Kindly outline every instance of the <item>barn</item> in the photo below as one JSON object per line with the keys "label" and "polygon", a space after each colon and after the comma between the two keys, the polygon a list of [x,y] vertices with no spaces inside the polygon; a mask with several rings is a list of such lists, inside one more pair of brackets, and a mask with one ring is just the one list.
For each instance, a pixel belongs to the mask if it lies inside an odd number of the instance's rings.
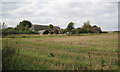
{"label": "barn", "polygon": [[[47,30],[48,31],[50,31],[50,28],[46,25],[32,25],[32,27],[30,29],[34,31],[38,31],[41,35],[42,34]],[[54,26],[53,29],[54,33],[57,34],[59,33],[60,27],[56,26]]]}

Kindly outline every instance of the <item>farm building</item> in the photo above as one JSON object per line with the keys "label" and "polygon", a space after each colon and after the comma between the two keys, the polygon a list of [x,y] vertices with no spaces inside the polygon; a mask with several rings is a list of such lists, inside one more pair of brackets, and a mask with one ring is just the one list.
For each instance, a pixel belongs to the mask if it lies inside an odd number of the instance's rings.
{"label": "farm building", "polygon": [[[50,28],[46,25],[32,25],[32,27],[30,29],[34,31],[38,31],[41,35],[42,34],[47,30],[48,31],[50,31]],[[54,26],[53,29],[54,33],[57,34],[59,33],[60,27],[56,26]]]}
{"label": "farm building", "polygon": [[92,26],[90,25],[90,21],[88,21],[84,23],[84,26],[90,27],[89,28],[92,33],[98,33],[102,32],[100,27],[96,26],[97,25]]}
{"label": "farm building", "polygon": [[90,28],[91,32],[95,33],[99,33],[102,32],[100,27],[92,27]]}

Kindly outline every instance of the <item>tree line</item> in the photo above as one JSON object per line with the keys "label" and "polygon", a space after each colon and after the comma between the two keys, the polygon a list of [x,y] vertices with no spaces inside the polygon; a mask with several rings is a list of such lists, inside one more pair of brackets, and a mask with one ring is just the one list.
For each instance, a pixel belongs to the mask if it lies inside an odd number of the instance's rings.
{"label": "tree line", "polygon": [[[75,28],[74,25],[76,24],[72,22],[71,21],[65,29],[61,29],[60,32],[62,34],[67,34],[65,33],[70,34],[74,34],[87,33],[94,33],[93,30],[92,32],[90,28],[95,27],[99,27],[95,25],[91,26],[90,23],[90,21],[87,21],[87,23],[86,21],[82,27]],[[101,29],[97,29],[100,31],[101,31]]]}
{"label": "tree line", "polygon": [[[4,22],[2,25],[2,33],[3,35],[12,34],[38,34],[38,32],[36,31],[32,31],[30,28],[32,27],[32,23],[31,22],[27,20],[24,20],[20,22],[15,28],[11,27],[7,27],[7,26]],[[89,29],[92,27],[98,27],[96,25],[92,26],[90,25],[90,21],[87,21],[87,23],[86,21],[82,27],[75,28],[74,25],[76,24],[72,22],[69,23],[65,29],[60,29],[59,32],[61,34],[74,34],[87,33],[91,33],[93,32]],[[49,34],[47,33],[52,34],[54,33],[53,29],[54,27],[51,23],[48,27],[51,29],[49,31],[45,31],[44,34]]]}
{"label": "tree line", "polygon": [[33,31],[29,29],[32,27],[32,23],[31,22],[27,20],[24,20],[18,24],[15,28],[11,27],[7,27],[7,24],[6,26],[5,21],[2,25],[2,30],[1,28],[2,32],[3,37],[4,36],[10,34],[38,34],[38,32],[37,31]]}

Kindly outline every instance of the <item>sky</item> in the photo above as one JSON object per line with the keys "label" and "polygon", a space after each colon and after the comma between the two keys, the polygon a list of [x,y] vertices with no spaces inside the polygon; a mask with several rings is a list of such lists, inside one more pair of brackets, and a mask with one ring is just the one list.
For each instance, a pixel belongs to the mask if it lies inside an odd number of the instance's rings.
{"label": "sky", "polygon": [[46,25],[53,24],[54,26],[58,26],[61,28],[66,28],[68,24],[68,23],[73,22],[75,23],[75,27],[81,27],[84,23],[85,22],[89,20],[91,25],[96,25],[100,27],[104,31],[117,31],[118,29],[118,1],[120,0],[83,0],[85,1],[81,0],[3,0],[0,3],[0,14],[1,14],[0,18],[1,22],[4,22],[8,25],[6,26],[15,27],[19,24],[19,22],[24,20],[28,20],[33,24],[42,25]]}

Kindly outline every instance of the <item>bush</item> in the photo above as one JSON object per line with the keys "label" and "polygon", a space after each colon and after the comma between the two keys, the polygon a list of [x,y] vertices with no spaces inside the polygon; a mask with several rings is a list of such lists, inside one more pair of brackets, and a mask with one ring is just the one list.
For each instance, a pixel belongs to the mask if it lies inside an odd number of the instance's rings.
{"label": "bush", "polygon": [[80,34],[81,32],[81,28],[77,28],[76,30],[76,34]]}
{"label": "bush", "polygon": [[50,32],[46,30],[46,31],[43,32],[43,34],[48,34]]}
{"label": "bush", "polygon": [[70,34],[76,34],[76,30],[74,29],[73,28],[70,32],[72,33]]}
{"label": "bush", "polygon": [[120,33],[120,31],[115,31],[113,32]]}
{"label": "bush", "polygon": [[51,34],[55,33],[51,30],[51,31],[48,32]]}
{"label": "bush", "polygon": [[38,34],[38,32],[30,30],[17,30],[14,28],[10,29],[3,29],[2,31],[2,35],[5,36],[9,34]]}
{"label": "bush", "polygon": [[99,32],[102,33],[109,33],[106,31],[102,31],[104,32]]}
{"label": "bush", "polygon": [[67,33],[67,29],[60,29],[60,33],[63,34]]}

